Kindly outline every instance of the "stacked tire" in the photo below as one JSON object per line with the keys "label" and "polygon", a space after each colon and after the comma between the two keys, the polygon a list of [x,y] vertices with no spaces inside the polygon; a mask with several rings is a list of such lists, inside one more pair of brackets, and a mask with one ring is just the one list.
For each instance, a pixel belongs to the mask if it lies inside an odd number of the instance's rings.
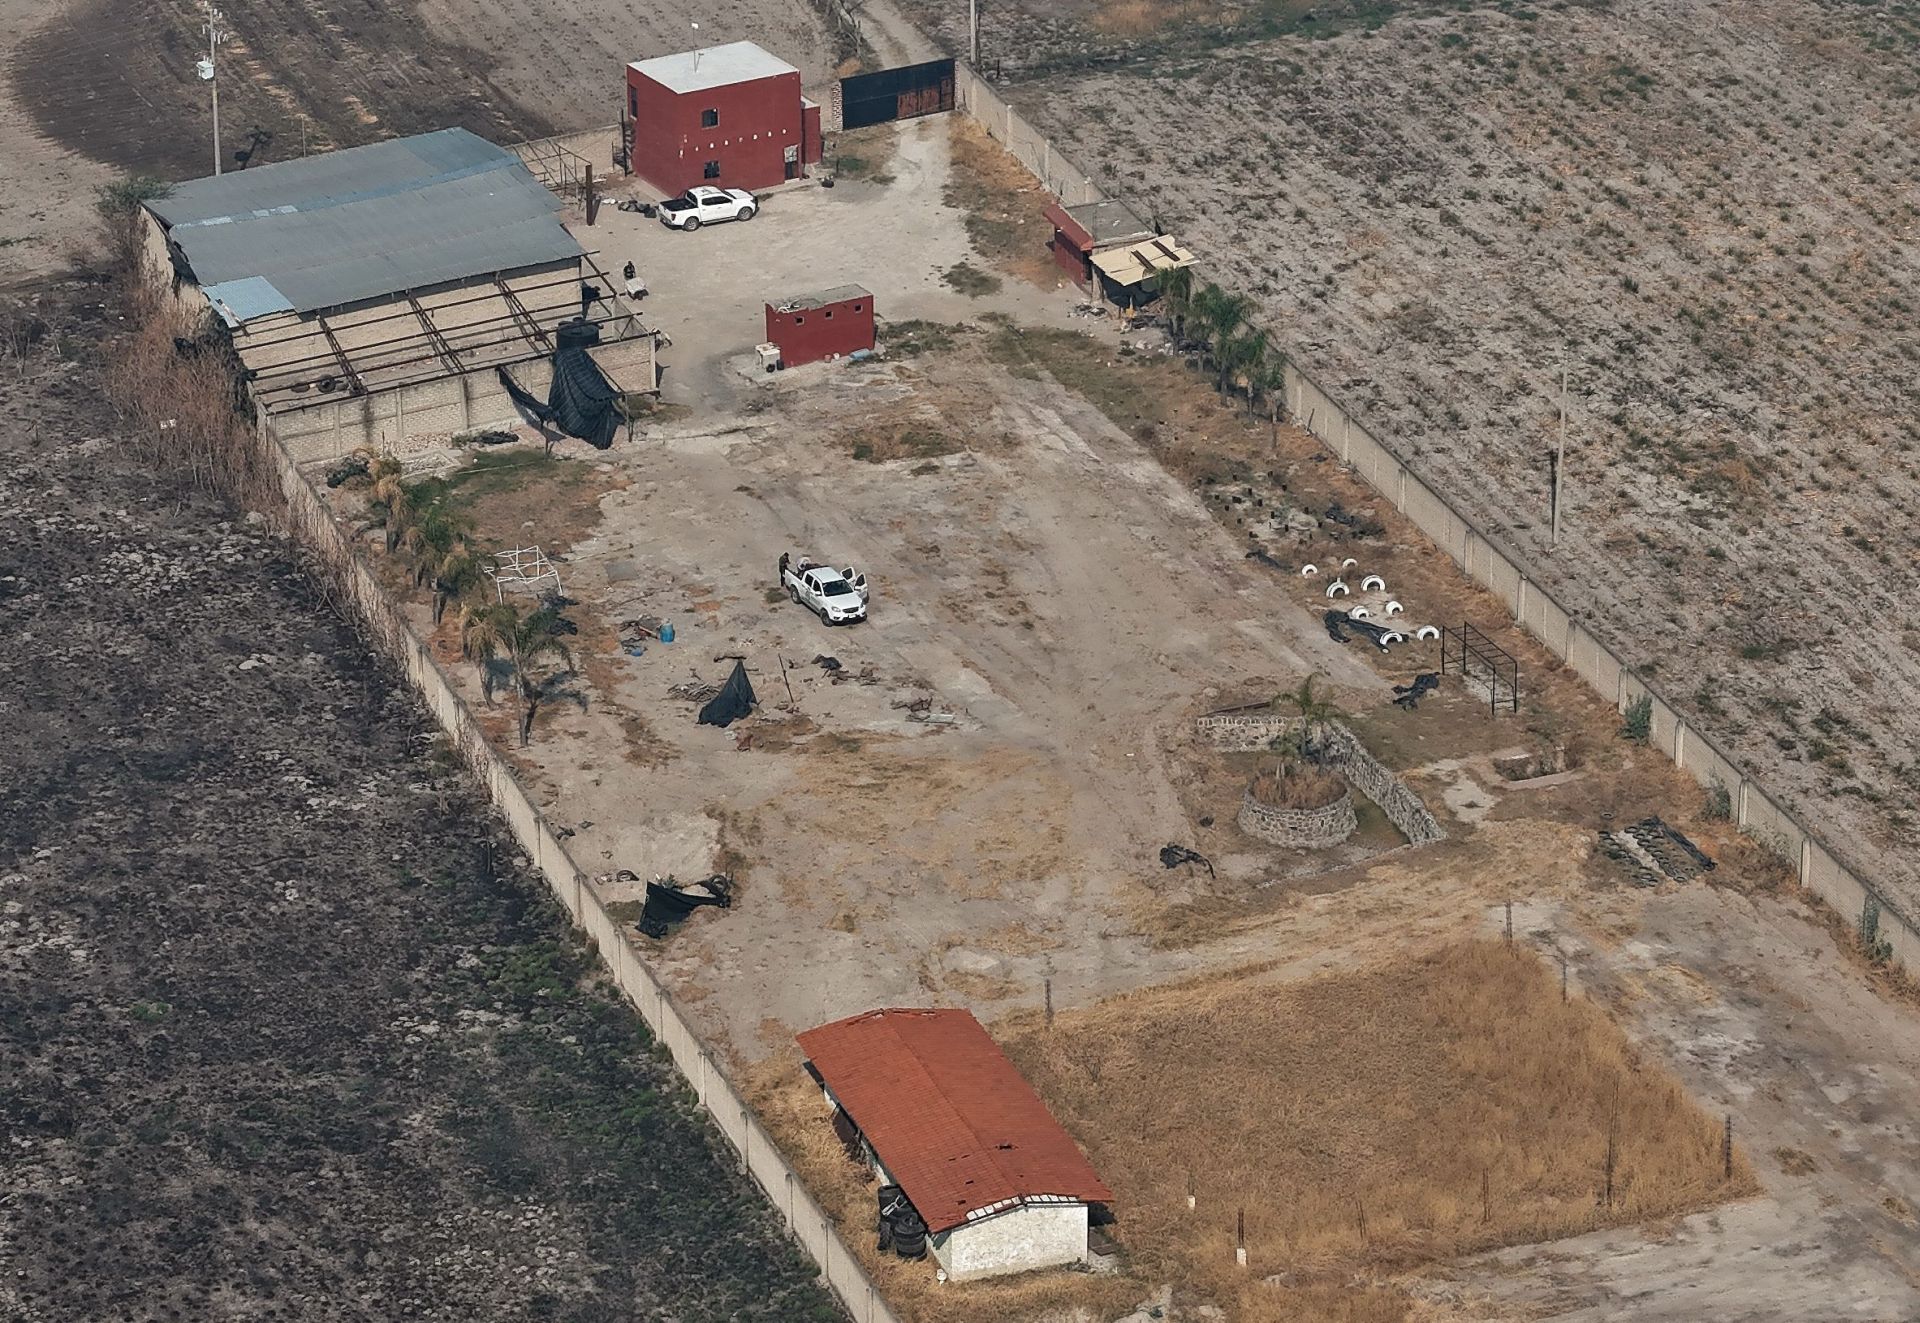
{"label": "stacked tire", "polygon": [[927,1226],[898,1185],[881,1186],[878,1195],[878,1248],[883,1251],[891,1250],[903,1259],[917,1260],[925,1257],[927,1250]]}

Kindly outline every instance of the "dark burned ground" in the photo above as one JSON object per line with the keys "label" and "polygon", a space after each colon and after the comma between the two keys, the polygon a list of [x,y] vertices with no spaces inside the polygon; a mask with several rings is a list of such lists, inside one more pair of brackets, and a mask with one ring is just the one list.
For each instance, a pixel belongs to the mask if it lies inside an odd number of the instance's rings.
{"label": "dark burned ground", "polygon": [[0,695],[0,1141],[0,1317],[13,1320],[205,1319],[822,1319],[836,1316],[808,1269],[687,1099],[636,1018],[602,985],[553,904],[493,828],[467,782],[437,755],[425,715],[325,605],[287,546],[211,503],[158,489],[100,407],[43,358],[38,382],[0,379],[0,652],[9,681]]}
{"label": "dark burned ground", "polygon": [[[225,24],[234,34],[221,53],[222,138],[229,169],[250,146],[256,164],[393,136],[452,126],[466,127],[494,141],[508,142],[553,132],[539,109],[513,103],[488,78],[494,59],[484,51],[436,40],[412,3],[341,0],[251,0],[225,6]],[[193,66],[205,52],[202,8],[185,0],[74,0],[15,51],[9,72],[19,100],[45,133],[79,152],[124,169],[178,178],[210,174],[210,99]]]}

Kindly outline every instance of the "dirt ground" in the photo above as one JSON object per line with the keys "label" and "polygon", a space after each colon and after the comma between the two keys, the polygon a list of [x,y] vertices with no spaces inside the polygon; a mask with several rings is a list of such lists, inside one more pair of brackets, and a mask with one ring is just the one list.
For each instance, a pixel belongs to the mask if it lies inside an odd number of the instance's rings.
{"label": "dirt ground", "polygon": [[56,347],[107,343],[115,328],[95,286],[41,287],[47,338],[0,376],[0,616],[7,620],[0,770],[0,1317],[16,1323],[104,1320],[810,1319],[842,1318],[775,1217],[696,1112],[683,1084],[439,741],[431,718],[340,618],[286,540],[157,474],[94,388],[95,353],[63,363]]}
{"label": "dirt ground", "polygon": [[[1325,1318],[1463,1317],[1885,1319],[1920,1317],[1920,1150],[1902,1118],[1920,1080],[1920,1033],[1750,849],[1704,818],[1696,787],[1614,734],[1614,720],[1302,436],[1224,411],[1178,364],[1072,318],[1073,293],[1020,280],[1020,243],[952,183],[951,129],[922,120],[869,179],[774,195],[762,220],[681,237],[617,214],[590,246],[637,253],[675,340],[667,410],[633,446],[586,458],[592,475],[475,502],[497,540],[564,549],[587,707],[545,712],[523,764],[583,861],[612,873],[738,871],[741,899],[644,948],[736,1069],[779,1068],[795,1029],[874,1004],[968,1004],[989,1022],[1052,1002],[1067,1015],[1182,977],[1234,972],[1286,985],[1496,930],[1511,899],[1520,931],[1715,1113],[1729,1112],[1765,1192],[1703,1213],[1438,1264],[1325,1301]],[[1000,48],[1087,63],[1087,31],[1148,63],[1016,95],[1025,110],[1200,241],[1222,276],[1258,291],[1308,367],[1437,467],[1516,540],[1540,534],[1511,493],[1538,490],[1558,343],[1575,345],[1574,491],[1560,593],[1618,613],[1674,697],[1725,705],[1716,727],[1789,764],[1811,796],[1855,783],[1833,819],[1903,841],[1898,740],[1867,729],[1920,660],[1887,644],[1910,478],[1905,180],[1912,140],[1900,7],[1623,3],[1534,13],[1322,5],[1347,35],[1169,60],[1162,20],[1212,11],[1154,4],[991,15]],[[231,15],[229,143],[260,158],[455,122],[503,139],[601,121],[598,83],[545,17],[429,6],[352,15],[270,6]],[[205,136],[186,5],[89,24],[57,10],[12,56],[0,165],[50,185],[0,209],[0,263],[47,270],[100,174],[61,143],[127,166],[202,174]],[[1287,688],[1317,671],[1370,747],[1426,797],[1449,839],[1300,877],[1232,828],[1237,770],[1190,747],[1195,712]],[[444,1220],[495,1195],[437,1167],[467,1141],[503,1188],[577,1167],[605,1138],[537,1127],[664,1082],[649,1070],[563,1085],[546,1072],[579,1059],[514,1023],[448,1070],[483,1070],[464,1111],[390,1098],[440,1129],[401,1176],[350,1165],[341,1204]],[[1313,588],[1246,555],[1364,554],[1422,619],[1484,623],[1527,669],[1524,711],[1494,720],[1455,690],[1402,715],[1385,701],[1431,654],[1377,656],[1326,637]],[[563,1297],[604,1254],[641,1301],[688,1313],[811,1309],[776,1250],[754,1246],[693,1274],[726,1297],[675,1304],[637,1267],[696,1250],[648,1242],[649,1226],[725,1214],[672,1202],[723,1180],[699,1165],[658,1179],[642,1167],[613,1177],[664,1207],[596,1215],[574,1185],[536,1197],[562,1251],[535,1281]],[[728,363],[757,339],[764,297],[841,280],[855,256],[911,354],[755,378]],[[377,1291],[458,1311],[533,1312],[515,1279],[463,1267],[476,1255],[514,1264],[528,1222],[480,1235],[467,1220],[460,1253],[405,1271],[381,1251],[357,1261]],[[1659,810],[1722,860],[1711,881],[1641,892],[1593,850],[1595,827]],[[875,580],[874,620],[834,632],[768,591],[782,549],[853,560]],[[512,1017],[564,960],[486,962],[545,930],[459,931],[483,953],[472,1009]],[[723,678],[726,652],[746,655],[763,710],[729,732],[699,727],[670,684]],[[102,1150],[215,1142],[224,1122],[175,1124],[141,1092]],[[1575,776],[1529,787],[1501,781],[1493,752],[1579,747]],[[327,804],[413,792],[368,770],[303,770]],[[375,682],[294,686],[281,708],[329,721]],[[113,1185],[78,1224],[112,1248],[144,1226]],[[803,44],[811,14],[741,11],[738,33]],[[127,984],[135,1037],[174,1052],[158,1000]],[[362,953],[348,997],[419,956],[413,943]],[[622,620],[671,618],[679,641],[622,652]],[[1383,526],[1358,542],[1322,515],[1334,498]],[[98,1314],[84,1266],[47,1309]],[[336,1263],[312,1255],[280,1281],[331,1291]],[[1167,841],[1196,844],[1218,872],[1160,867]],[[74,938],[54,915],[30,958],[58,963]],[[378,707],[356,718],[382,739],[419,730]],[[433,1035],[393,1028],[391,1074]],[[913,38],[877,4],[873,31],[897,52]],[[1002,282],[974,298],[951,275],[964,262]],[[312,954],[276,929],[260,953],[280,963]],[[670,48],[682,17],[627,16]],[[577,1012],[624,1044],[631,1017]],[[1834,437],[1884,440],[1877,469]],[[56,854],[19,871],[44,896]],[[1161,1317],[1208,1318],[1188,1290]],[[78,1176],[47,1158],[31,1183]],[[1846,397],[1801,373],[1846,374]],[[1789,562],[1829,567],[1839,594]]]}
{"label": "dirt ground", "polygon": [[[1895,1096],[1920,1047],[1909,1011],[1881,1000],[1814,917],[1781,895],[1763,852],[1706,818],[1703,796],[1665,761],[1618,738],[1618,717],[1508,626],[1499,611],[1304,435],[1221,404],[1200,375],[1107,327],[1024,326],[984,312],[955,328],[920,323],[907,354],[741,381],[723,404],[647,426],[636,446],[593,455],[598,511],[529,488],[493,535],[570,547],[562,572],[580,620],[588,705],[545,712],[523,763],[612,902],[637,903],[641,887],[610,876],[736,870],[742,888],[730,912],[702,911],[662,944],[642,943],[701,1027],[744,1072],[785,1070],[794,1030],[875,1004],[965,1004],[990,1021],[1052,1002],[1064,1015],[1181,978],[1242,970],[1285,984],[1480,934],[1514,901],[1519,931],[1674,1069],[1711,1113],[1729,1112],[1766,1192],[1706,1213],[1429,1268],[1339,1299],[1352,1318],[1417,1307],[1468,1317],[1576,1314],[1695,1281],[1743,1318],[1859,1316],[1783,1282],[1839,1271],[1875,1318],[1920,1307],[1905,1222],[1920,1161],[1896,1130],[1865,1160],[1853,1136]],[[1208,707],[1277,693],[1316,671],[1372,749],[1422,794],[1449,834],[1439,845],[1378,853],[1305,878],[1232,827],[1239,772],[1217,760],[1197,774],[1189,722]],[[1320,592],[1294,566],[1351,553],[1386,576],[1412,619],[1480,622],[1521,661],[1526,701],[1499,719],[1451,683],[1412,714],[1390,707],[1388,686],[1435,664],[1432,648],[1383,654],[1328,638]],[[1643,893],[1593,848],[1596,827],[1659,812],[1722,861],[1715,882]],[[834,632],[769,590],[782,549],[847,559],[874,579],[873,620]],[[732,653],[745,655],[762,711],[726,732],[698,726],[670,685],[723,679]],[[1534,784],[1504,781],[1493,754],[1569,754],[1575,770]],[[1723,1056],[1729,1006],[1761,1018],[1773,1052]],[[675,622],[677,642],[623,653],[620,622],[649,615]],[[794,225],[789,260],[838,261],[830,226]],[[1196,844],[1217,869],[1162,869],[1156,851],[1167,841]],[[1829,1229],[1818,1245],[1750,1239],[1804,1216]],[[699,269],[681,267],[678,298],[698,300]],[[962,235],[955,215],[920,224]],[[744,300],[721,271],[716,296]],[[1363,531],[1327,518],[1335,502]],[[1798,958],[1775,959],[1788,933]]]}
{"label": "dirt ground", "polygon": [[[969,165],[978,151],[979,134],[951,115],[842,135],[836,148],[858,158],[860,168],[828,190],[811,181],[768,193],[755,220],[707,227],[691,234],[668,230],[655,219],[603,206],[594,227],[572,227],[584,246],[599,251],[602,268],[616,272],[630,259],[650,285],[642,314],[674,342],[661,353],[663,399],[672,404],[734,412],[765,396],[752,348],[765,339],[765,304],[771,301],[857,282],[873,293],[883,341],[890,323],[929,321],[949,323],[995,312],[1035,324],[1065,326],[1073,323],[1058,268],[1037,269],[1027,261],[1022,275],[1006,274],[993,292],[972,296],[957,291],[944,278],[958,263],[991,261],[1004,245],[983,256],[970,235],[971,210],[927,204],[950,190],[984,202],[987,182]],[[993,220],[1004,233],[1025,233],[1030,250],[1046,241],[1040,190],[1031,186],[1017,212],[995,200]],[[618,184],[611,196],[656,196],[641,180]],[[814,380],[830,369],[815,367],[795,370]]]}
{"label": "dirt ground", "polygon": [[[1920,204],[1911,183],[1920,152],[1920,16],[1910,4],[1620,0],[1563,6],[1329,5],[1228,11],[1211,5],[1027,5],[996,12],[988,29],[1019,108],[1107,184],[1167,218],[1202,252],[1210,275],[1250,294],[1298,362],[1487,526],[1524,551],[1540,581],[1794,804],[1862,869],[1920,913],[1918,724],[1907,695],[1920,686],[1920,644],[1908,597],[1920,545],[1907,512],[1920,492],[1920,409],[1911,323],[1920,285],[1911,239]],[[1547,472],[1563,360],[1570,371],[1569,493],[1559,551],[1547,549]],[[958,42],[953,9],[914,5],[910,11]],[[1259,15],[1227,31],[1209,26],[1228,13]]]}

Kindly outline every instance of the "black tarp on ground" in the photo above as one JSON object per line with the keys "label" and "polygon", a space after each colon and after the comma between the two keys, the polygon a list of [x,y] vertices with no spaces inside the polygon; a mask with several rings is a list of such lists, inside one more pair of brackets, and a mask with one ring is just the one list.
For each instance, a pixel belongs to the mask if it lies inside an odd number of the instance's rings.
{"label": "black tarp on ground", "polygon": [[736,720],[746,716],[758,701],[748,678],[743,661],[736,660],[732,673],[717,695],[702,708],[698,716],[698,724],[709,724],[724,728]]}
{"label": "black tarp on ground", "polygon": [[496,373],[516,405],[540,424],[556,426],[562,433],[579,438],[598,449],[609,449],[620,422],[619,393],[587,351],[598,339],[598,328],[582,319],[560,324],[555,330],[556,348],[552,362],[552,380],[545,404],[519,384],[503,366]]}

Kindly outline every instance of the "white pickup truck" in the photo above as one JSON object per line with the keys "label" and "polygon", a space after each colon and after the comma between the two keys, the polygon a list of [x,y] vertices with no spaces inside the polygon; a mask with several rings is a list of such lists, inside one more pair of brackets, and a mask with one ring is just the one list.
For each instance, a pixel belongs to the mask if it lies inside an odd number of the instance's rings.
{"label": "white pickup truck", "polygon": [[751,193],[741,190],[696,185],[680,197],[658,203],[657,214],[662,223],[669,228],[693,231],[705,224],[736,220],[750,220],[757,212],[757,202]]}
{"label": "white pickup truck", "polygon": [[865,577],[850,569],[844,571],[825,566],[817,566],[804,558],[782,571],[782,584],[791,600],[812,610],[828,625],[851,623],[864,620],[867,614],[868,589]]}

